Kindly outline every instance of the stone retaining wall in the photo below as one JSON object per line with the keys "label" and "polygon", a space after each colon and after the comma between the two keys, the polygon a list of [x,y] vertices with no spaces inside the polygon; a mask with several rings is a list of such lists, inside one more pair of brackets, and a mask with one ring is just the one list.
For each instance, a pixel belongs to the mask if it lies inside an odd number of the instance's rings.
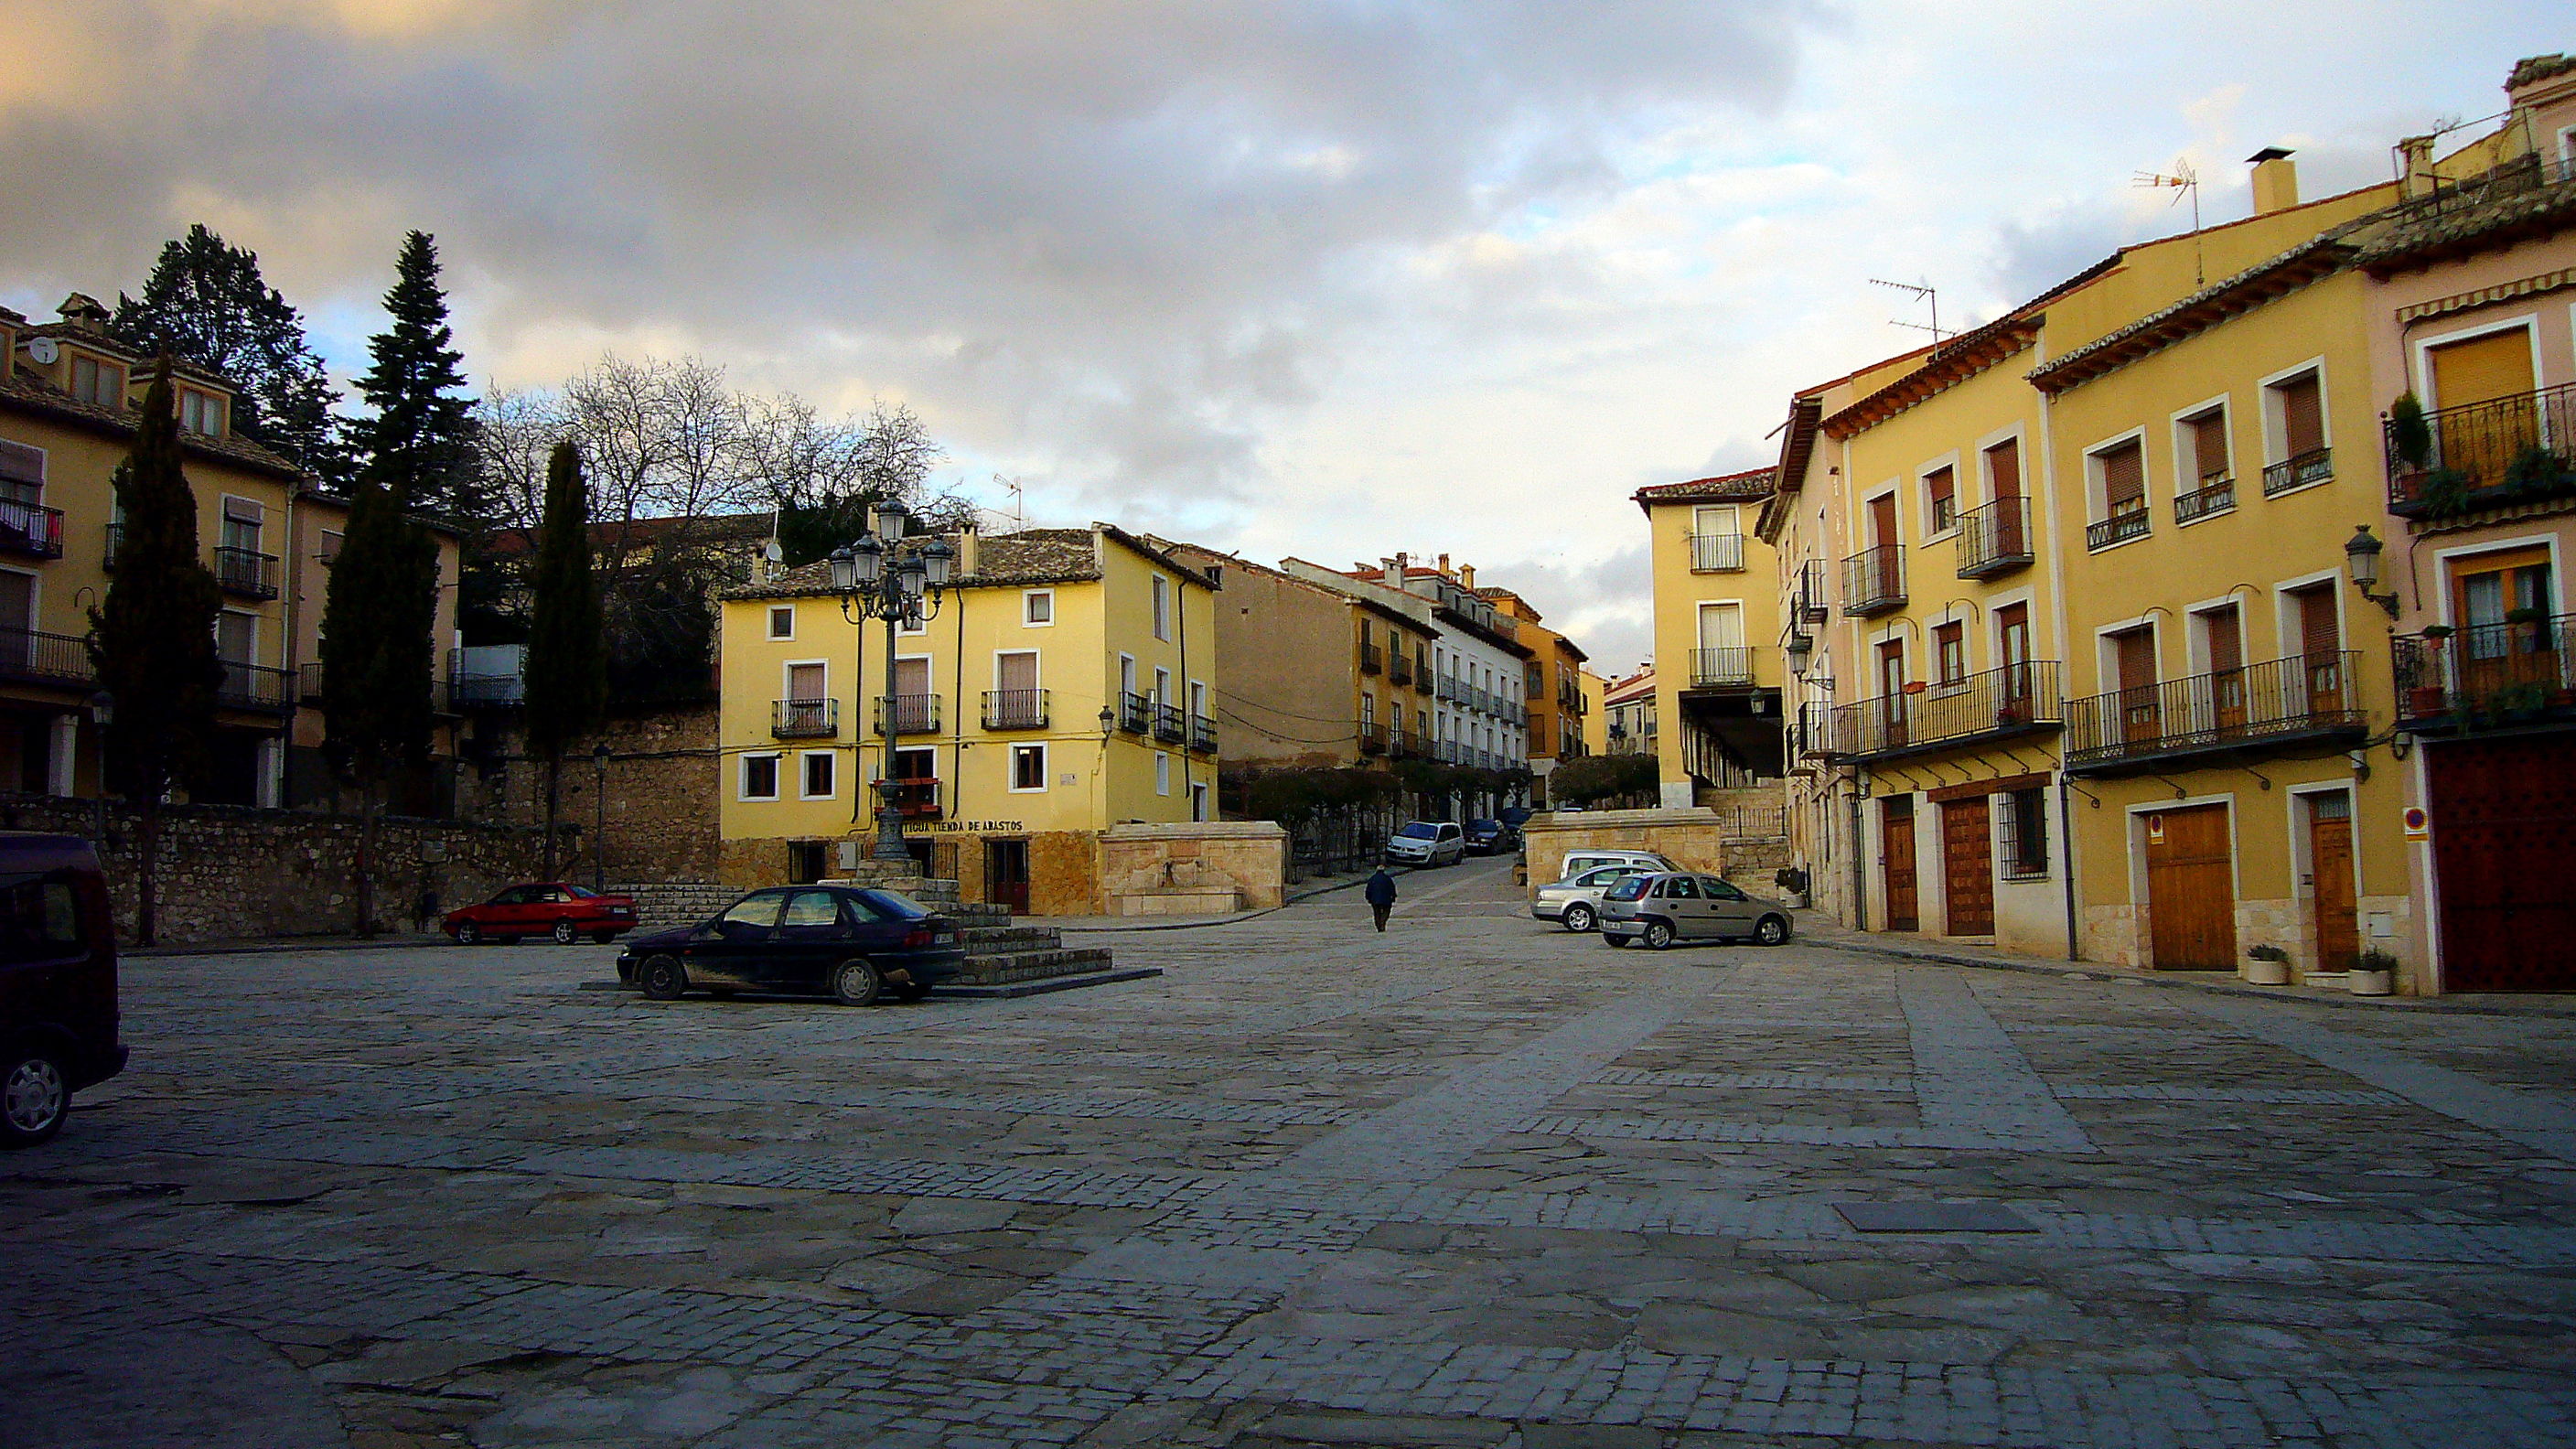
{"label": "stone retaining wall", "polygon": [[[159,937],[164,944],[348,932],[354,925],[353,871],[361,823],[353,816],[189,803],[163,807],[159,872]],[[386,925],[408,929],[423,891],[436,895],[440,911],[485,898],[502,886],[535,878],[543,858],[539,831],[389,816],[377,824],[377,915]],[[0,794],[0,828],[80,836],[99,846],[121,937],[131,940],[138,901],[134,857],[136,812],[125,802]],[[567,829],[566,855],[574,849],[577,832]]]}

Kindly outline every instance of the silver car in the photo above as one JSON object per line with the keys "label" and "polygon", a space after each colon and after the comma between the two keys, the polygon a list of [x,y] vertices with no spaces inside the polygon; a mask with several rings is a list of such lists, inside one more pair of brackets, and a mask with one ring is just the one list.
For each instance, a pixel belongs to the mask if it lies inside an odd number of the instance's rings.
{"label": "silver car", "polygon": [[1462,827],[1454,822],[1413,821],[1399,828],[1386,842],[1382,858],[1388,864],[1409,864],[1429,868],[1460,863],[1466,854]]}
{"label": "silver car", "polygon": [[1629,862],[1589,868],[1538,888],[1530,909],[1535,919],[1559,921],[1568,931],[1583,933],[1593,930],[1599,919],[1599,904],[1603,894],[1617,881],[1628,876],[1647,872],[1652,868]]}
{"label": "silver car", "polygon": [[1604,941],[1615,948],[1640,939],[1650,948],[1660,949],[1681,940],[1750,939],[1768,947],[1787,943],[1792,932],[1789,911],[1777,903],[1752,897],[1719,877],[1676,872],[1634,875],[1613,883],[1602,898],[1600,928]]}

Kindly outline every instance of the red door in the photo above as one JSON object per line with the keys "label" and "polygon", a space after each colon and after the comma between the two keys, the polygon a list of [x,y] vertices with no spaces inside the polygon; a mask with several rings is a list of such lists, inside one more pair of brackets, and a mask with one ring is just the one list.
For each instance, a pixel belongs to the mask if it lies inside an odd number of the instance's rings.
{"label": "red door", "polygon": [[2576,735],[2544,734],[2429,745],[2427,756],[2431,836],[2438,886],[2444,986],[2449,991],[2576,991],[2576,865]]}
{"label": "red door", "polygon": [[1914,832],[1914,802],[1911,794],[1887,797],[1883,802],[1883,862],[1888,930],[1910,931],[1919,930],[1918,895]]}

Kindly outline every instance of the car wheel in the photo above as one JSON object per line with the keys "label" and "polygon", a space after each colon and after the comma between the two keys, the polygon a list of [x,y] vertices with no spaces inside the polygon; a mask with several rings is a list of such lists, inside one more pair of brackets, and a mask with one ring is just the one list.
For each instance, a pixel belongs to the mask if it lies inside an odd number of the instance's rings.
{"label": "car wheel", "polygon": [[551,931],[552,938],[557,944],[567,945],[578,944],[580,932],[573,922],[567,920],[556,922]]}
{"label": "car wheel", "polygon": [[844,963],[835,970],[831,982],[834,996],[842,1004],[848,1006],[865,1006],[873,1004],[883,991],[882,979],[873,965],[864,960],[853,960]]}
{"label": "car wheel", "polygon": [[1596,924],[1595,913],[1591,907],[1580,902],[1567,905],[1563,913],[1562,922],[1566,930],[1577,933],[1587,933],[1593,930]]}
{"label": "car wheel", "polygon": [[17,1148],[37,1146],[57,1133],[69,1110],[71,1094],[65,1069],[51,1048],[24,1047],[0,1055],[0,1147]]}
{"label": "car wheel", "polygon": [[1766,915],[1758,922],[1754,939],[1758,944],[1768,947],[1784,945],[1790,937],[1790,926],[1786,919],[1777,915]]}
{"label": "car wheel", "polygon": [[1648,922],[1643,931],[1643,942],[1650,950],[1663,950],[1672,945],[1675,938],[1674,929],[1669,922],[1657,920]]}
{"label": "car wheel", "polygon": [[605,945],[614,943],[617,932],[610,930],[600,930],[592,933],[594,942]]}
{"label": "car wheel", "polygon": [[687,990],[687,974],[681,962],[675,956],[657,955],[645,961],[639,970],[637,978],[643,994],[648,999],[659,1001],[677,1000]]}
{"label": "car wheel", "polygon": [[482,938],[479,926],[470,920],[458,923],[454,934],[456,942],[461,945],[471,945],[478,944]]}

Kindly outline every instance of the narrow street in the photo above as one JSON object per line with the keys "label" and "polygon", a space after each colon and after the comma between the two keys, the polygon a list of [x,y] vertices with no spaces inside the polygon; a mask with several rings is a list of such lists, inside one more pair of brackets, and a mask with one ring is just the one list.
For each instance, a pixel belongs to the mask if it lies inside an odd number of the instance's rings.
{"label": "narrow street", "polygon": [[0,1444],[256,1446],[1384,1445],[1607,1446],[2112,1445],[2535,1446],[2576,1437],[2576,1026],[2548,1019],[2305,1008],[2133,985],[1893,963],[1801,945],[1616,951],[1528,920],[1504,860],[1410,875],[1386,936],[1351,890],[1228,927],[1094,936],[1163,978],[1024,999],[862,1009],[748,998],[659,1005],[601,990],[614,949],[539,945],[181,958],[128,963],[129,1073],[85,1099],[56,1144],[0,1161]]}

